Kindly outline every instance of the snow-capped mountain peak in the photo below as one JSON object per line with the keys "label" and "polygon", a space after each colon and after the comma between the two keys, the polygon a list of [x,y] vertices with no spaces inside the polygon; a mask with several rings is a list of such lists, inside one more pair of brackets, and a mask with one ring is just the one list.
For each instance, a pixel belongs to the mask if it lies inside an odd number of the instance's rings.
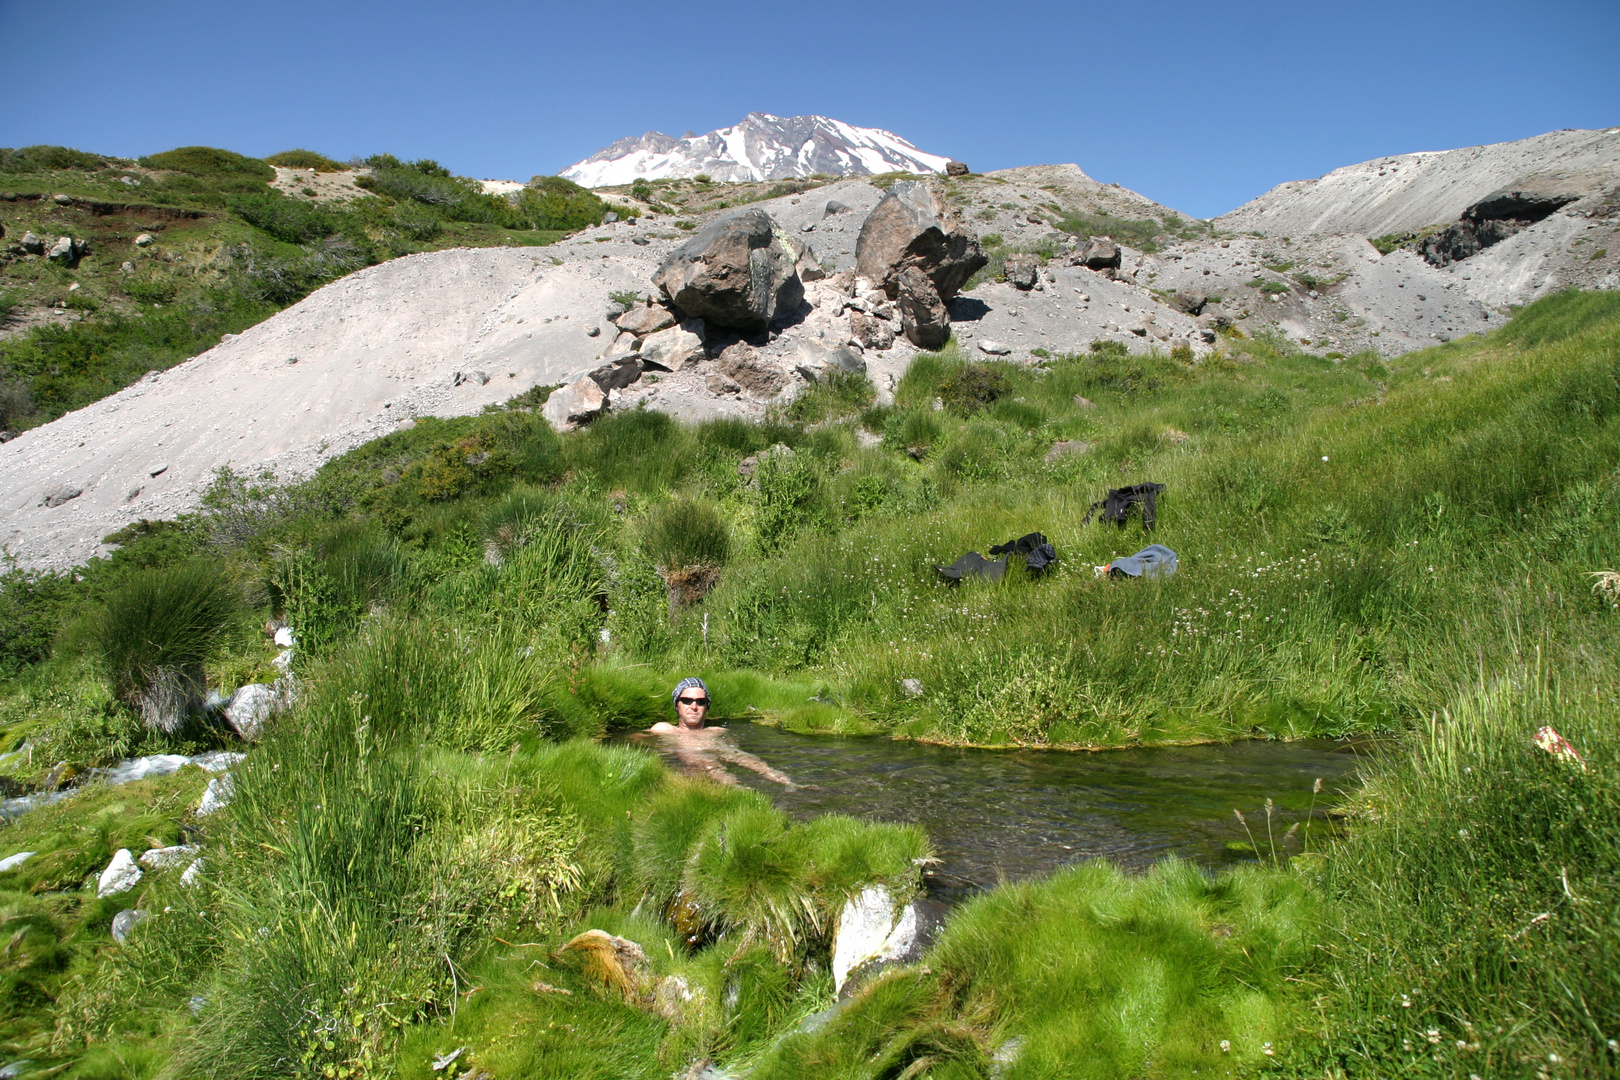
{"label": "snow-capped mountain peak", "polygon": [[804,177],[818,172],[836,175],[868,175],[891,171],[942,172],[948,158],[923,152],[902,137],[881,129],[858,127],[821,116],[778,117],[756,111],[738,124],[699,136],[690,133],[679,139],[657,132],[621,139],[560,173],[587,188],[627,184],[641,177],[652,179],[706,175],[718,181],[754,181]]}

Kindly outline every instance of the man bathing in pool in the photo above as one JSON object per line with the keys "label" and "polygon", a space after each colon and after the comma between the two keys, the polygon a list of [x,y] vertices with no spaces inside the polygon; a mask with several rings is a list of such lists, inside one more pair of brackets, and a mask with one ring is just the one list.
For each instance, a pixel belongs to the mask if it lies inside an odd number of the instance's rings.
{"label": "man bathing in pool", "polygon": [[711,703],[704,680],[690,676],[680,681],[671,693],[678,721],[674,724],[663,721],[654,724],[648,731],[662,737],[661,741],[674,752],[684,771],[734,785],[739,783],[725,768],[723,763],[730,763],[750,769],[773,781],[792,788],[796,786],[788,777],[756,757],[733,746],[724,740],[725,727],[705,727],[705,720]]}

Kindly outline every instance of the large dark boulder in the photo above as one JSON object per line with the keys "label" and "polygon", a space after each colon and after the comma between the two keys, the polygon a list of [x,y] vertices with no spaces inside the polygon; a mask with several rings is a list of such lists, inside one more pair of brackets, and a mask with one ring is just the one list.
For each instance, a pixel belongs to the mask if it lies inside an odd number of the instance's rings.
{"label": "large dark boulder", "polygon": [[1040,266],[1038,258],[1032,254],[1015,254],[1006,256],[1004,263],[1004,276],[1007,283],[1022,291],[1031,291],[1037,284]]}
{"label": "large dark boulder", "polygon": [[670,301],[686,315],[700,317],[713,327],[726,327],[750,334],[763,333],[777,316],[794,312],[803,301],[804,289],[795,267],[801,254],[798,246],[779,229],[768,213],[756,207],[711,223],[674,251],[654,274],[653,281]]}
{"label": "large dark boulder", "polygon": [[1092,270],[1117,269],[1122,266],[1122,252],[1118,245],[1106,237],[1089,239],[1074,261]]}
{"label": "large dark boulder", "polygon": [[932,282],[922,270],[916,267],[907,267],[900,274],[896,286],[895,304],[901,316],[903,332],[910,342],[920,348],[934,350],[942,348],[950,337],[950,319],[947,305],[939,296]]}
{"label": "large dark boulder", "polygon": [[930,279],[940,300],[948,302],[971,276],[988,262],[971,228],[960,215],[940,201],[926,182],[896,182],[867,218],[858,237],[856,249],[856,274],[877,283],[891,299],[897,299],[900,274],[909,267],[919,270]]}

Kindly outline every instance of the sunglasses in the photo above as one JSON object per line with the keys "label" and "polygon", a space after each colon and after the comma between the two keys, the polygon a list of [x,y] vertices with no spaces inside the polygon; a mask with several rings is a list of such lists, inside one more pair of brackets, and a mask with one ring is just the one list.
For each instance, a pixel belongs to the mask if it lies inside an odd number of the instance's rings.
{"label": "sunglasses", "polygon": [[710,703],[709,697],[690,698],[682,697],[678,699],[679,704],[686,705],[697,705],[707,707]]}

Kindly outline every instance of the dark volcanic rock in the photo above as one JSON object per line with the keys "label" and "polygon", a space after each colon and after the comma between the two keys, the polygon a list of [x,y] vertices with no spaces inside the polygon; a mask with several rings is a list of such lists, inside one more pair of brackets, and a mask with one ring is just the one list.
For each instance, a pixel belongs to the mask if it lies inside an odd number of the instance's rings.
{"label": "dark volcanic rock", "polygon": [[856,273],[880,285],[891,299],[897,299],[899,278],[903,270],[916,267],[930,279],[940,300],[949,301],[964,283],[988,261],[970,227],[954,210],[942,205],[926,182],[897,182],[869,215],[858,238],[856,250]]}
{"label": "dark volcanic rock", "polygon": [[1004,275],[1007,283],[1023,291],[1031,291],[1036,284],[1040,265],[1037,257],[1032,254],[1015,254],[1006,257],[1004,263]]}
{"label": "dark volcanic rock", "polygon": [[778,314],[794,312],[803,301],[803,285],[795,269],[801,251],[780,231],[766,211],[755,208],[712,222],[673,252],[652,278],[673,304],[687,315],[702,317],[709,324],[750,333],[763,333]]}
{"label": "dark volcanic rock", "polygon": [[1094,270],[1117,269],[1122,265],[1122,254],[1119,246],[1107,238],[1093,238],[1087,242],[1076,258],[1077,265],[1082,265]]}
{"label": "dark volcanic rock", "polygon": [[897,282],[895,301],[901,315],[903,332],[909,341],[920,348],[934,350],[943,347],[950,335],[950,320],[946,303],[941,300],[930,279],[920,268],[912,266],[902,271]]}

